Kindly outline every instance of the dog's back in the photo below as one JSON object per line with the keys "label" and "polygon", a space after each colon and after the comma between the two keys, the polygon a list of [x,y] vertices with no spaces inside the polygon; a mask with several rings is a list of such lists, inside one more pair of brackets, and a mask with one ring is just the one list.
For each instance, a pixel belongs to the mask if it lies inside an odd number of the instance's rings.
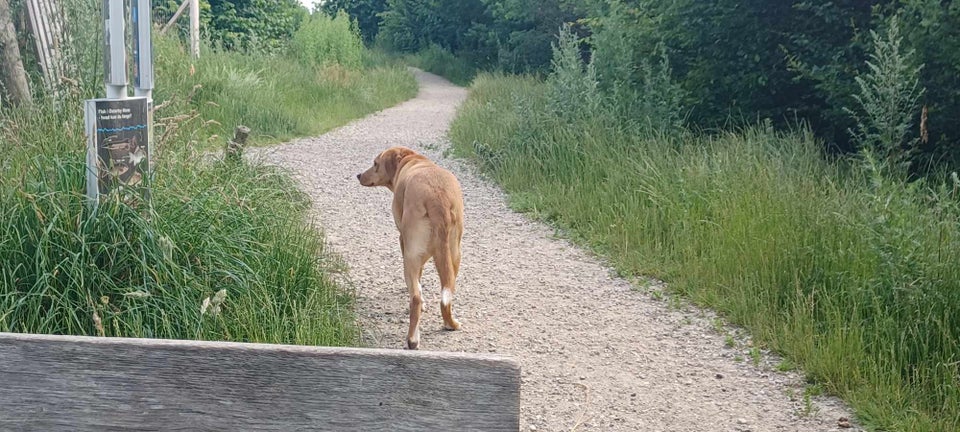
{"label": "dog's back", "polygon": [[[410,210],[422,210],[430,223],[431,227],[449,226],[458,236],[462,234],[464,209],[461,186],[455,176],[444,168],[438,166],[422,155],[415,155],[404,160],[399,167],[400,171],[395,192],[395,201],[400,199],[406,211],[407,205],[411,206]],[[404,212],[403,218],[410,216]]]}

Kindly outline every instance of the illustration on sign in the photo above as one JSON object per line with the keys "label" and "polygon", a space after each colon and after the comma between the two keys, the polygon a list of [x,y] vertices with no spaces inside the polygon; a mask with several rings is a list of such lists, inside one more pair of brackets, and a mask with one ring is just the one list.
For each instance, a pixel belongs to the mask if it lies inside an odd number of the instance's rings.
{"label": "illustration on sign", "polygon": [[92,148],[91,154],[96,154],[97,160],[90,175],[96,178],[97,193],[103,195],[113,189],[138,188],[144,184],[148,169],[148,115],[146,98],[130,98],[118,100],[100,99],[87,101],[88,119],[93,118],[94,125],[88,124],[88,130],[93,129],[90,144]]}

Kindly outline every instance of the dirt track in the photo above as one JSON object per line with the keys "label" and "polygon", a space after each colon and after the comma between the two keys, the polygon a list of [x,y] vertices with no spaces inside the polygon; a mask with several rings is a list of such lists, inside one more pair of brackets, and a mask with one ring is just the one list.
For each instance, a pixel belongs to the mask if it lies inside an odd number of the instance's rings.
{"label": "dirt track", "polygon": [[464,326],[461,332],[442,332],[439,311],[439,284],[431,263],[424,272],[423,293],[428,308],[421,322],[421,349],[502,353],[519,359],[522,365],[521,430],[556,431],[804,431],[856,430],[838,428],[838,418],[851,416],[837,400],[816,397],[809,407],[803,400],[803,384],[798,374],[772,372],[776,360],[765,356],[756,367],[744,348],[728,348],[723,335],[714,329],[713,314],[686,306],[678,309],[614,276],[601,261],[565,240],[555,238],[552,229],[509,210],[502,192],[465,162],[442,157],[447,129],[467,91],[433,75],[416,71],[421,88],[418,97],[318,137],[304,139],[263,151],[268,161],[290,168],[313,200],[318,221],[334,251],[343,256],[349,267],[349,282],[357,289],[359,317],[370,345],[401,349],[405,335],[407,298],[396,231],[390,211],[390,191],[361,187],[354,176],[368,167],[376,153],[392,145],[405,145],[424,153],[457,175],[463,186],[466,209],[463,261],[453,310]]}

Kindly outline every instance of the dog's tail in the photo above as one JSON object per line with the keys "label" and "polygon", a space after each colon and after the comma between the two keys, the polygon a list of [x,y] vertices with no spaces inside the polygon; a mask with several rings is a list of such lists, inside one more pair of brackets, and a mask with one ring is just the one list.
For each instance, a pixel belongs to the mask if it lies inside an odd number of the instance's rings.
{"label": "dog's tail", "polygon": [[453,317],[452,312],[453,295],[456,289],[456,279],[459,268],[460,258],[460,244],[462,231],[450,228],[461,225],[448,220],[440,224],[435,232],[438,237],[440,247],[434,254],[434,259],[441,286],[441,314],[443,318],[445,328],[452,330],[458,329],[459,325]]}
{"label": "dog's tail", "polygon": [[448,290],[455,291],[455,286],[457,269],[454,262],[459,254],[459,239],[456,233],[452,232],[448,227],[444,227],[437,230],[436,234],[439,238],[439,249],[435,253],[434,258],[440,280],[441,287],[444,291]]}

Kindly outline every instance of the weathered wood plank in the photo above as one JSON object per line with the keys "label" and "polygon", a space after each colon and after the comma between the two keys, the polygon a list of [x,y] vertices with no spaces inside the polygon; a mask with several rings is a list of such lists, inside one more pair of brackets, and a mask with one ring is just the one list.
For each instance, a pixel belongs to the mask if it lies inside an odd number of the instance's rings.
{"label": "weathered wood plank", "polygon": [[160,34],[165,34],[168,30],[177,20],[186,9],[192,0],[184,0],[174,14],[170,19],[163,27],[160,31]]}
{"label": "weathered wood plank", "polygon": [[246,430],[271,431],[318,430],[343,431],[516,431],[519,427],[519,366],[515,361],[496,356],[449,353],[211,342],[58,336],[0,333],[0,430],[84,431],[117,430]]}

